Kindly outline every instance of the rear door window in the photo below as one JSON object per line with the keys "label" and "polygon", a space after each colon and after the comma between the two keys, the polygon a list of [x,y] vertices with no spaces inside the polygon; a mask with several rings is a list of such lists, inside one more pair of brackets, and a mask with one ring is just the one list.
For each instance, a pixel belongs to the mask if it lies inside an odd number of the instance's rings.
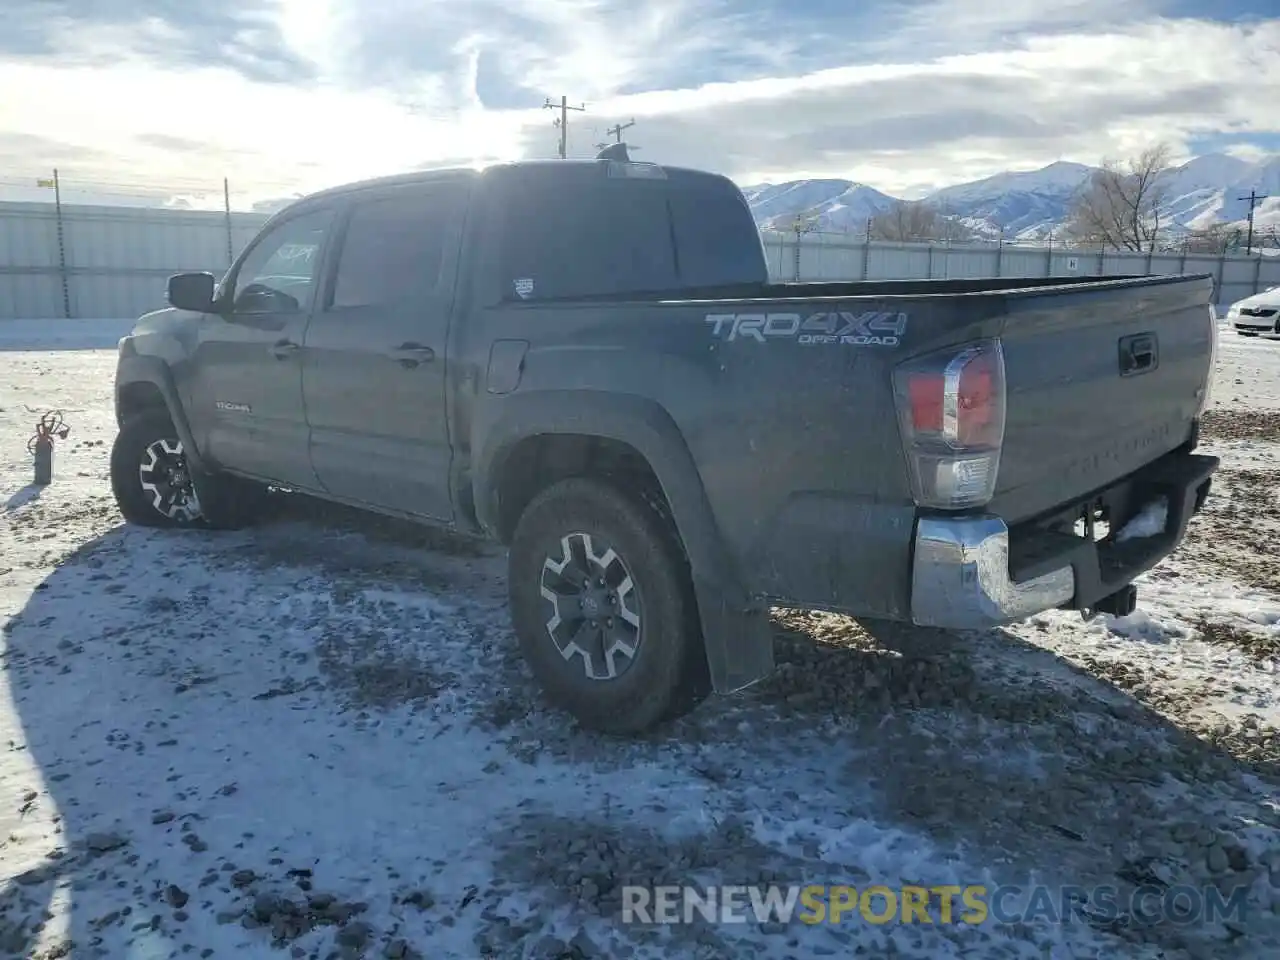
{"label": "rear door window", "polygon": [[452,184],[434,184],[356,202],[346,229],[334,284],[332,309],[339,309],[400,303],[418,297],[430,297],[448,294],[446,265],[454,259],[448,254],[458,243],[458,229],[465,201],[465,192]]}
{"label": "rear door window", "polygon": [[758,230],[748,207],[730,183],[708,177],[700,177],[694,180],[673,180],[667,193],[682,285],[688,287],[714,287],[750,283],[766,283],[768,276]]}
{"label": "rear door window", "polygon": [[575,182],[570,190],[538,189],[534,180],[509,192],[503,227],[504,249],[503,278],[505,299],[521,300],[613,295],[677,289],[679,285],[663,181],[639,182],[601,178],[597,181]]}

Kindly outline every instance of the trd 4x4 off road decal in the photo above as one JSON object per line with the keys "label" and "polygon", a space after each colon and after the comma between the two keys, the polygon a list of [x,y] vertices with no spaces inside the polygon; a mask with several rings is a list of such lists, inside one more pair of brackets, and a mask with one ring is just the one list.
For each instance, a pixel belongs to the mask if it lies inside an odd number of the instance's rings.
{"label": "trd 4x4 off road decal", "polygon": [[793,341],[802,345],[833,344],[882,346],[894,347],[899,345],[907,327],[908,317],[904,312],[862,312],[833,311],[815,313],[805,317],[797,313],[777,313],[707,314],[703,320],[712,325],[712,336],[732,342],[737,339],[750,339],[763,343],[781,339]]}

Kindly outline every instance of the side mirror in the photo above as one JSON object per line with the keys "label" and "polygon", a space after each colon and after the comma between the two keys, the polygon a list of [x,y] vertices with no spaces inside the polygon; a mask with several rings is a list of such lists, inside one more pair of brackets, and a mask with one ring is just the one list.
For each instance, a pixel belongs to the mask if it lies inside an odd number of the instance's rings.
{"label": "side mirror", "polygon": [[205,313],[215,312],[213,298],[216,282],[212,273],[204,272],[190,272],[173,275],[168,280],[167,295],[168,303],[179,309]]}

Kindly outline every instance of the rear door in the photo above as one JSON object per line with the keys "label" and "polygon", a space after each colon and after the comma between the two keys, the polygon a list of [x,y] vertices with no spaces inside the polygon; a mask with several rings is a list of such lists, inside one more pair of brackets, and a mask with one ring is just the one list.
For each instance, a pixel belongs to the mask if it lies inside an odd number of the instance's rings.
{"label": "rear door", "polygon": [[443,181],[358,193],[351,202],[331,289],[307,328],[302,376],[303,392],[311,434],[311,462],[323,486],[335,496],[370,505],[442,520],[453,519],[449,480],[451,455],[445,392],[446,343],[468,187],[467,183]]}

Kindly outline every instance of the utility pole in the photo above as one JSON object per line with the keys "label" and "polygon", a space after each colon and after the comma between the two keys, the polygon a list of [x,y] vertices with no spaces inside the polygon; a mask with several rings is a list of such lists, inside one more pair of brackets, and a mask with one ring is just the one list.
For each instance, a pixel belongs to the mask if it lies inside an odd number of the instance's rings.
{"label": "utility pole", "polygon": [[1251,193],[1246,197],[1242,196],[1237,198],[1237,200],[1249,200],[1248,226],[1246,250],[1246,255],[1251,255],[1251,249],[1253,236],[1254,216],[1254,212],[1255,206],[1263,200],[1267,199],[1267,195],[1258,195],[1255,189],[1251,189]]}
{"label": "utility pole", "polygon": [[234,263],[234,252],[232,222],[229,194],[229,179],[224,176],[224,210],[227,256],[228,267]]}
{"label": "utility pole", "polygon": [[615,136],[615,142],[622,143],[622,131],[626,130],[635,125],[635,120],[631,119],[628,123],[615,125],[615,127],[607,128],[605,132]]}
{"label": "utility pole", "polygon": [[559,159],[567,159],[568,110],[572,110],[585,112],[585,105],[574,107],[568,105],[567,97],[562,96],[558,104],[547,98],[543,108],[558,109],[561,115],[554,123],[560,129],[559,152]]}
{"label": "utility pole", "polygon": [[53,168],[53,186],[55,194],[56,229],[64,313],[65,317],[69,319],[72,317],[66,250],[63,213],[61,201],[60,179],[58,169]]}
{"label": "utility pole", "polygon": [[818,222],[816,216],[806,217],[802,214],[796,216],[792,223],[792,228],[795,234],[794,263],[794,274],[793,279],[798,282],[801,278],[802,263],[801,258],[802,253],[801,242],[802,236],[815,230]]}

